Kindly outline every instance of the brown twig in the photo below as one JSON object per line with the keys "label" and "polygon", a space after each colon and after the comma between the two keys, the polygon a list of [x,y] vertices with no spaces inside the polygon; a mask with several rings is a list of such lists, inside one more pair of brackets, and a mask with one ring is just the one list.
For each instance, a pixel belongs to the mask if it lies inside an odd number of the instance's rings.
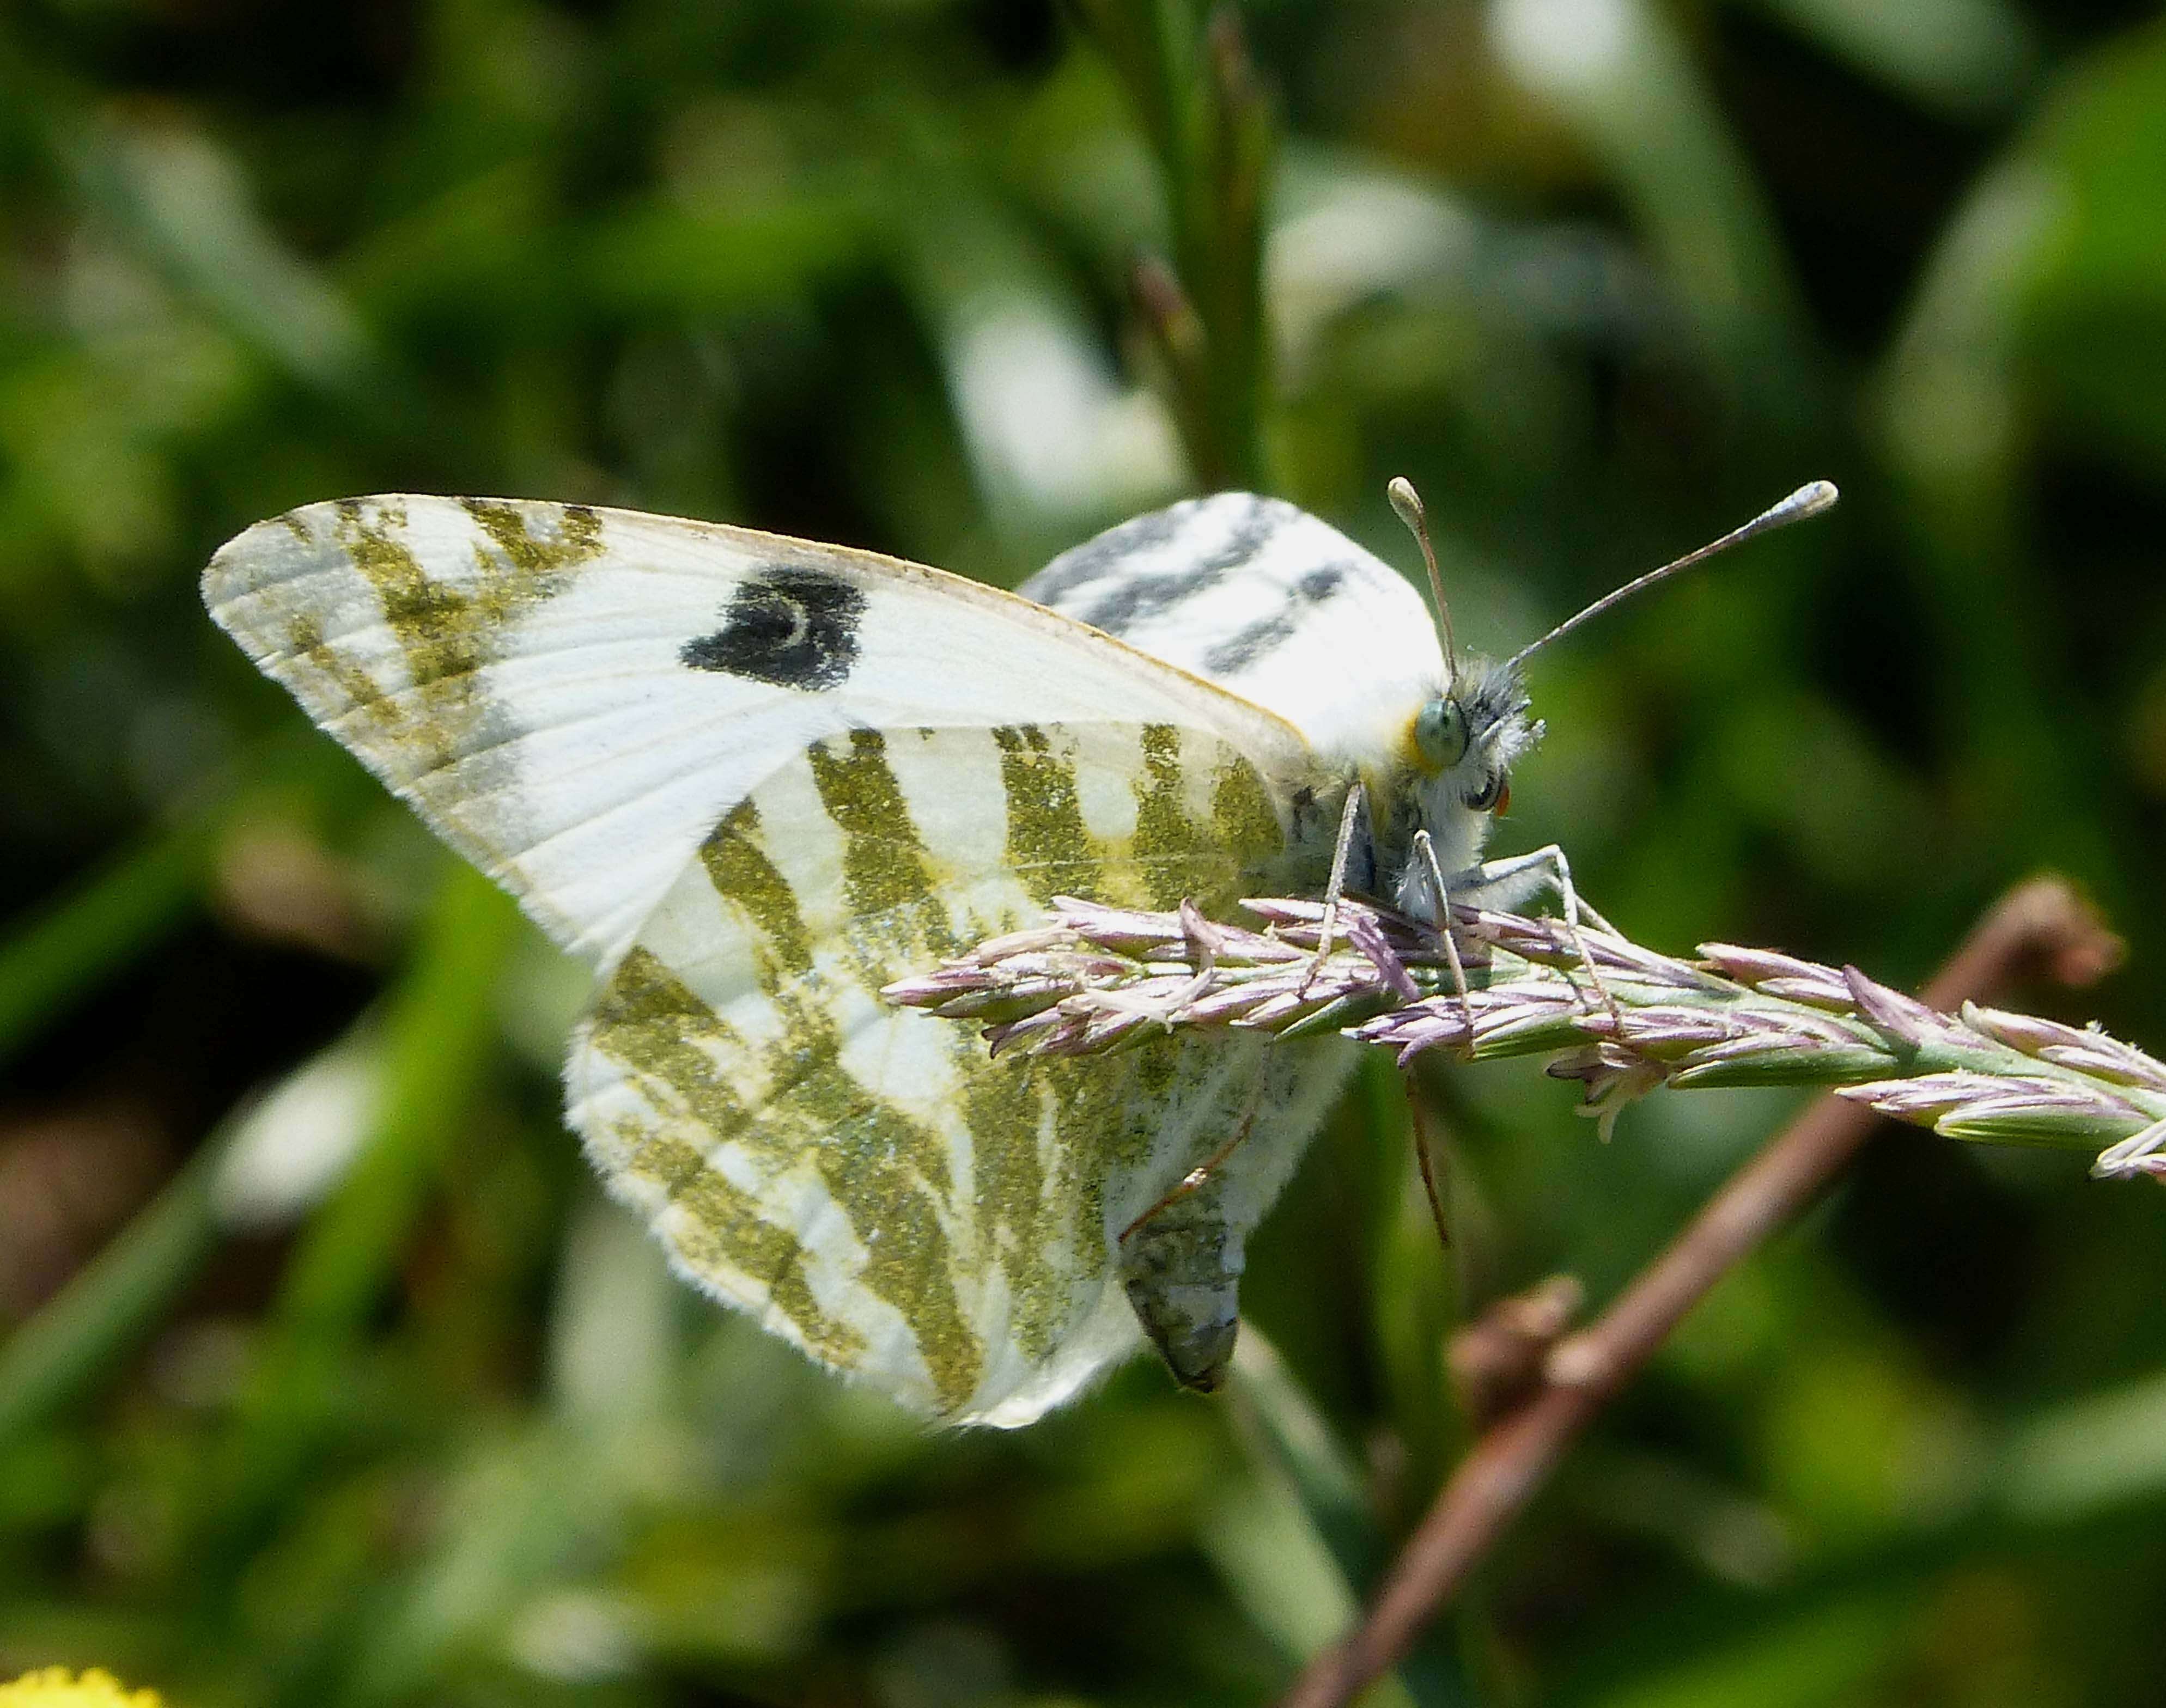
{"label": "brown twig", "polygon": [[[1396,1562],[1361,1626],[1308,1665],[1281,1708],[1337,1708],[1395,1664],[1561,1460],[1566,1448],[1722,1276],[1809,1204],[1857,1152],[1876,1124],[1871,1110],[1830,1097],[1820,1099],[1738,1172],[1590,1328],[1562,1342],[1548,1359],[1545,1386],[1482,1435],[1457,1468]],[[2120,945],[2065,883],[2039,878],[2014,889],[1985,916],[1922,994],[1930,1007],[1945,1010],[1988,996],[2034,965],[2065,984],[2090,983],[2117,962]]]}

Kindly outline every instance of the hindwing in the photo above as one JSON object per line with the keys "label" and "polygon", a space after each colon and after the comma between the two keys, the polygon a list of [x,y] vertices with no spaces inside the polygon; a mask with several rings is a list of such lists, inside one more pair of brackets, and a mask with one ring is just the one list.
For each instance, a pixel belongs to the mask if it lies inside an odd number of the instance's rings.
{"label": "hindwing", "polygon": [[1065,1397],[1138,1338],[1112,1266],[1118,1236],[1260,1105],[1266,1114],[1213,1189],[1235,1249],[1267,1205],[1337,1084],[1340,1047],[1163,1038],[1107,1058],[994,1062],[971,1029],[883,1003],[880,988],[991,935],[1034,924],[1056,893],[1163,908],[1190,897],[1211,909],[1289,874],[1285,826],[1255,767],[1221,741],[1165,725],[862,730],[822,740],[764,780],[707,838],[609,980],[573,1046],[568,1073],[572,1116],[613,1189],[647,1217],[684,1273],[820,1358],[947,1421],[1022,1424]]}

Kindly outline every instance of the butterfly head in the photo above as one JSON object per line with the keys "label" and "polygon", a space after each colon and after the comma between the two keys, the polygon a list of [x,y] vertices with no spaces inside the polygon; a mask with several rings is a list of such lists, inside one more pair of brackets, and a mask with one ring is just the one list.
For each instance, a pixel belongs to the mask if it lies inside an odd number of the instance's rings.
{"label": "butterfly head", "polygon": [[[1406,825],[1405,809],[1431,837],[1442,872],[1447,876],[1469,870],[1478,860],[1491,821],[1508,807],[1511,767],[1541,737],[1542,725],[1528,716],[1529,701],[1522,684],[1521,667],[1529,656],[1623,600],[1748,538],[1827,509],[1836,499],[1836,488],[1825,481],[1810,482],[1737,530],[1619,588],[1577,613],[1502,663],[1457,657],[1446,601],[1421,501],[1411,482],[1399,477],[1387,488],[1391,503],[1420,546],[1432,589],[1445,670],[1442,688],[1418,709],[1404,744],[1413,785],[1402,802],[1400,824]],[[1402,904],[1414,907],[1434,886],[1409,867],[1401,875]]]}
{"label": "butterfly head", "polygon": [[1472,659],[1445,690],[1424,704],[1414,718],[1408,741],[1415,769],[1424,780],[1420,791],[1441,807],[1452,803],[1478,812],[1503,813],[1508,806],[1510,768],[1540,738],[1542,725],[1527,718],[1529,702],[1516,668]]}
{"label": "butterfly head", "polygon": [[1528,716],[1529,700],[1516,668],[1471,658],[1414,714],[1406,742],[1416,827],[1428,830],[1448,872],[1462,869],[1477,860],[1491,821],[1509,808],[1512,770],[1518,760],[1540,740],[1543,727]]}

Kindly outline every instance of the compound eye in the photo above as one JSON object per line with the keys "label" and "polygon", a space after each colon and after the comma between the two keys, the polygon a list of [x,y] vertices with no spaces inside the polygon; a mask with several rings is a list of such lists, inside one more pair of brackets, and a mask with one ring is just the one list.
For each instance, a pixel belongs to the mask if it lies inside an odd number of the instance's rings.
{"label": "compound eye", "polygon": [[1466,714],[1455,701],[1440,697],[1424,703],[1414,722],[1414,743],[1424,763],[1435,772],[1443,772],[1458,762],[1466,754],[1469,743]]}
{"label": "compound eye", "polygon": [[1508,809],[1509,799],[1508,780],[1502,772],[1491,773],[1476,793],[1466,798],[1465,805],[1476,811],[1487,811],[1494,809],[1500,815]]}

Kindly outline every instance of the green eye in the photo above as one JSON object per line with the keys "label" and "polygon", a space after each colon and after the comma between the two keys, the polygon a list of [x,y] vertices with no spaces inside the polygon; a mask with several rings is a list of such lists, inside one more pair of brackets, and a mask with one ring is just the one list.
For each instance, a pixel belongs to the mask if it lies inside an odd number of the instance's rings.
{"label": "green eye", "polygon": [[1466,752],[1469,740],[1465,714],[1457,703],[1444,697],[1427,701],[1416,717],[1413,733],[1416,747],[1424,763],[1439,772],[1455,764]]}

